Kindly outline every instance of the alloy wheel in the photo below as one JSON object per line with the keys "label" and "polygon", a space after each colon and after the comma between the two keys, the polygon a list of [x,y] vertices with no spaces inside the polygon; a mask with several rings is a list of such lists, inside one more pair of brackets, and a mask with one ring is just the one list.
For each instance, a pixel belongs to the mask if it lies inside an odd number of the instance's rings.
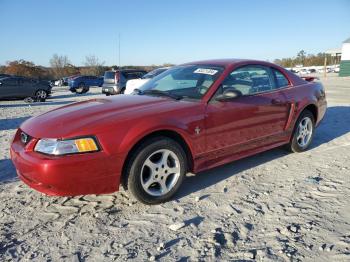
{"label": "alloy wheel", "polygon": [[39,99],[46,99],[47,95],[47,93],[43,90],[38,90],[36,93],[36,97]]}
{"label": "alloy wheel", "polygon": [[167,149],[162,149],[152,153],[145,161],[142,167],[141,172],[141,184],[143,188],[149,195],[156,196],[162,196],[168,193],[176,184],[180,176],[180,163],[179,159],[176,154],[172,151]]}
{"label": "alloy wheel", "polygon": [[313,131],[313,125],[312,120],[308,117],[304,117],[300,122],[298,127],[297,142],[299,146],[303,148],[303,147],[307,146],[311,139]]}

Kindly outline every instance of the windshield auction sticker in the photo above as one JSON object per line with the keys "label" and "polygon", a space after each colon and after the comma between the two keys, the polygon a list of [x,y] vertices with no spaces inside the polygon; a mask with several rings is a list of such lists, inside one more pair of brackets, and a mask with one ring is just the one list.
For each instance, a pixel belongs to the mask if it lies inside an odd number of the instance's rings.
{"label": "windshield auction sticker", "polygon": [[215,75],[218,71],[219,70],[209,69],[203,68],[199,68],[195,70],[194,73],[197,73],[211,75]]}

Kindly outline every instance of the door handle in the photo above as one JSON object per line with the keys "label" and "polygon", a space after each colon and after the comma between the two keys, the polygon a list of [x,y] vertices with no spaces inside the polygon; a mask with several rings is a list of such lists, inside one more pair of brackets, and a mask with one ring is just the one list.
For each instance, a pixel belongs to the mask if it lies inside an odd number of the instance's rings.
{"label": "door handle", "polygon": [[283,101],[278,99],[272,99],[271,102],[273,105],[282,105],[287,104]]}

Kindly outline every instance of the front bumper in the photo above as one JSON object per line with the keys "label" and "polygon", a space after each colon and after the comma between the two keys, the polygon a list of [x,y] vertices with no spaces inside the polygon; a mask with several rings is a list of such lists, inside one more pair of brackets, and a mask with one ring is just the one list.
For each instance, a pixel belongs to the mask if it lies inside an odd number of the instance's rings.
{"label": "front bumper", "polygon": [[20,179],[29,186],[40,192],[50,195],[63,196],[70,196],[92,194],[101,194],[114,192],[119,189],[120,175],[116,170],[121,170],[118,159],[102,151],[93,153],[59,156],[48,156],[33,151],[37,139],[33,138],[27,145],[24,145],[19,138],[20,130],[18,130],[16,134],[10,150],[12,160],[16,168],[17,173]]}

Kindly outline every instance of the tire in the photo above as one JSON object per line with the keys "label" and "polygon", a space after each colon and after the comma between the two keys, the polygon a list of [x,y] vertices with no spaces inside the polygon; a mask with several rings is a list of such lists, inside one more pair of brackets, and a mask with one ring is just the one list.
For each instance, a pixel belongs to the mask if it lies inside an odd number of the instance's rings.
{"label": "tire", "polygon": [[82,94],[87,93],[89,91],[89,87],[85,87],[82,92]]}
{"label": "tire", "polygon": [[46,91],[42,89],[38,90],[35,93],[35,98],[36,100],[41,102],[45,102],[45,101],[48,96],[48,95],[47,91]]}
{"label": "tire", "polygon": [[[155,137],[141,144],[131,157],[128,163],[126,171],[127,176],[126,180],[128,189],[137,200],[145,204],[158,204],[169,200],[177,191],[182,183],[187,171],[187,162],[186,155],[183,149],[178,143],[171,139],[166,137]],[[166,161],[164,161],[164,157],[166,157]]]}
{"label": "tire", "polygon": [[80,83],[78,87],[75,89],[77,94],[83,94],[88,92],[89,91],[89,87],[86,87],[84,83]]}
{"label": "tire", "polygon": [[306,150],[310,145],[312,141],[314,135],[315,129],[315,119],[313,114],[308,110],[304,110],[299,117],[295,125],[290,143],[287,145],[287,149],[292,152],[302,152]]}

